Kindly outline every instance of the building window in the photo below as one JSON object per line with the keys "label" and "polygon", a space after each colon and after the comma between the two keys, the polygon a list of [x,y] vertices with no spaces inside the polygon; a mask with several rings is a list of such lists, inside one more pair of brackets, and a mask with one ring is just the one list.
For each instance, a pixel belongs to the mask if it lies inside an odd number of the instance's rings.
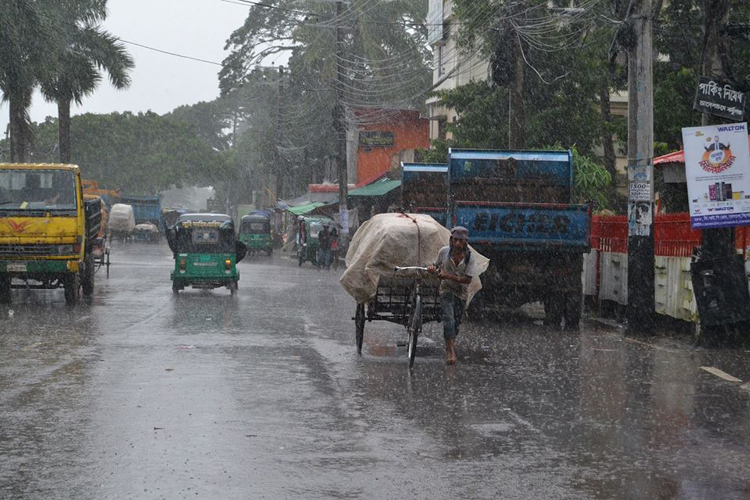
{"label": "building window", "polygon": [[446,138],[446,132],[447,118],[444,116],[439,116],[437,122],[438,120],[438,139],[443,140],[447,139]]}
{"label": "building window", "polygon": [[442,45],[438,46],[437,58],[437,62],[438,76],[443,76],[445,72],[444,57],[444,47],[445,46]]}

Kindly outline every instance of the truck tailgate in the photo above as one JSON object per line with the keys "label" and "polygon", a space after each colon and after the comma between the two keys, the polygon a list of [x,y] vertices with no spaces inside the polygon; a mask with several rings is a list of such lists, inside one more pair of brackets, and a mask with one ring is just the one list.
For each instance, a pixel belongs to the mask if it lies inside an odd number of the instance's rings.
{"label": "truck tailgate", "polygon": [[466,226],[470,232],[470,240],[472,244],[488,244],[494,246],[515,246],[548,248],[553,245],[569,250],[588,251],[590,242],[591,205],[510,203],[480,202],[456,201],[454,207],[454,225]]}

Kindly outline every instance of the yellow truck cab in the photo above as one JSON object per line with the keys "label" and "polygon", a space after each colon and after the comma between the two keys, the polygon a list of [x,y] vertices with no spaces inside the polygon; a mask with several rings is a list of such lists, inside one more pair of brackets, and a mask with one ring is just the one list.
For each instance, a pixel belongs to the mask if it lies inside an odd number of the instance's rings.
{"label": "yellow truck cab", "polygon": [[91,250],[101,224],[101,200],[84,201],[80,170],[76,165],[48,164],[0,164],[0,303],[10,303],[12,287],[45,289],[64,288],[66,304],[73,305],[77,302],[80,290],[86,295],[93,294],[95,265]]}

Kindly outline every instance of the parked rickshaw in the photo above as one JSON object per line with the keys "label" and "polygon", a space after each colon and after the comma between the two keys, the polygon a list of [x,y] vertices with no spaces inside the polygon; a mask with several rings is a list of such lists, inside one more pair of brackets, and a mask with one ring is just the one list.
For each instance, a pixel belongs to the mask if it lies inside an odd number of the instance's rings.
{"label": "parked rickshaw", "polygon": [[98,232],[96,238],[91,241],[91,258],[93,259],[95,271],[97,271],[102,267],[106,267],[106,277],[109,278],[110,256],[109,234],[108,225],[108,219],[109,213],[105,204],[99,195],[84,194],[84,200],[89,201],[99,200],[101,208],[101,224]]}
{"label": "parked rickshaw", "polygon": [[337,226],[336,222],[327,217],[321,216],[300,216],[298,220],[299,229],[298,234],[299,241],[298,246],[298,262],[300,266],[307,261],[317,265],[317,255],[319,246],[318,241],[318,234],[325,227],[333,228]]}
{"label": "parked rickshaw", "polygon": [[194,288],[207,289],[226,287],[233,296],[237,291],[240,274],[235,265],[245,257],[246,246],[237,240],[235,233],[235,226],[230,216],[223,214],[186,214],[179,217],[175,225],[167,229],[166,234],[169,247],[174,253],[175,267],[171,274],[173,293],[177,293],[189,285]]}
{"label": "parked rickshaw", "polygon": [[247,248],[247,253],[257,253],[264,252],[271,257],[273,250],[273,241],[271,233],[271,228],[270,219],[267,215],[259,213],[244,215],[241,219],[239,235],[239,239]]}

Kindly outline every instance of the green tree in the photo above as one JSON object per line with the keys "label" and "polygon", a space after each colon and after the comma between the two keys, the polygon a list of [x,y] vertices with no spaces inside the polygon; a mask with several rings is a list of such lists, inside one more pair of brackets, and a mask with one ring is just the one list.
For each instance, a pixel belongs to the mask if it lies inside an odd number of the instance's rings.
{"label": "green tree", "polygon": [[127,89],[130,84],[129,72],[134,66],[133,60],[118,39],[102,29],[99,24],[107,18],[106,0],[89,0],[70,3],[60,3],[57,8],[57,14],[68,22],[62,24],[61,34],[65,49],[59,57],[56,71],[48,73],[41,78],[41,90],[46,99],[57,104],[59,121],[59,162],[68,163],[71,159],[70,112],[72,101],[82,105],[83,99],[93,93],[101,80],[101,70],[106,71],[110,82],[116,89]]}
{"label": "green tree", "polygon": [[28,113],[34,88],[40,76],[56,71],[61,45],[59,37],[60,18],[56,16],[53,8],[56,3],[52,0],[5,0],[0,3],[0,89],[4,100],[9,102],[9,117],[11,162],[25,162],[32,134]]}
{"label": "green tree", "polygon": [[[96,180],[104,187],[134,194],[155,194],[172,186],[206,186],[228,181],[234,173],[228,166],[224,155],[208,146],[198,135],[195,126],[150,112],[134,114],[128,112],[105,114],[83,114],[72,117],[71,138],[77,146],[72,152],[72,162],[80,165],[84,178]],[[30,156],[37,162],[55,162],[55,147],[58,124],[56,119],[48,119],[35,127],[36,141]]]}
{"label": "green tree", "polygon": [[[231,35],[226,46],[230,53],[220,74],[220,86],[223,96],[240,95],[236,105],[242,117],[246,137],[237,139],[247,153],[238,161],[249,161],[258,189],[271,174],[279,180],[277,187],[289,194],[301,191],[311,179],[319,180],[334,151],[332,117],[337,101],[348,109],[399,108],[424,108],[424,90],[430,87],[429,52],[426,42],[426,2],[399,0],[387,2],[351,2],[342,16],[337,19],[334,4],[309,0],[274,0],[263,5],[276,7],[252,6],[243,25]],[[257,67],[266,57],[283,52],[290,54],[288,67],[283,79],[277,70]],[[335,25],[340,25],[345,33],[342,53],[336,53]],[[359,123],[375,120],[374,113],[359,114]],[[342,69],[344,80],[340,86],[337,82],[337,69]],[[271,127],[272,134],[257,133],[263,127]]]}

